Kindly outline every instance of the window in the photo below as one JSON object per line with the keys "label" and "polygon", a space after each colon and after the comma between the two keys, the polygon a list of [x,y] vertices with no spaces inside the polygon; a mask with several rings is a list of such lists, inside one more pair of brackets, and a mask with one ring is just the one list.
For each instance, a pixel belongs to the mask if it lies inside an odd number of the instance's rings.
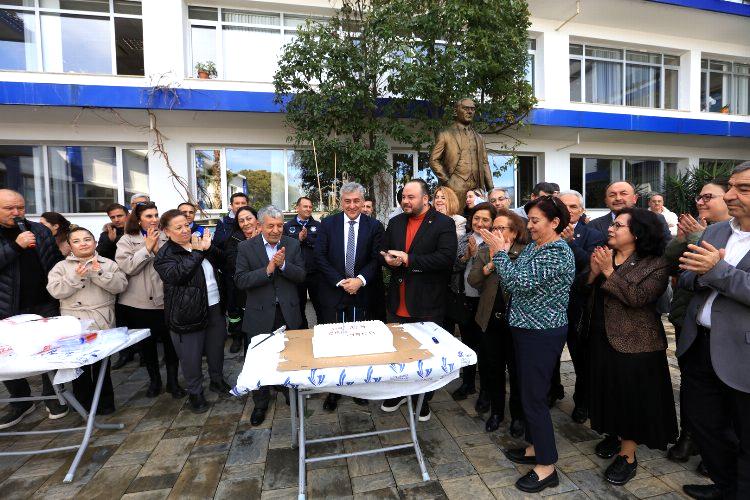
{"label": "window", "polygon": [[646,207],[646,194],[654,192],[663,192],[667,175],[674,174],[677,169],[677,162],[672,160],[646,159],[598,158],[590,157],[570,157],[570,188],[583,194],[586,208],[601,209],[606,208],[605,198],[606,194],[606,188],[610,183],[622,180],[626,180],[636,185],[636,192],[640,194],[639,205]]}
{"label": "window", "polygon": [[584,44],[569,44],[569,55],[570,101],[577,102],[672,109],[677,109],[678,96],[679,56],[625,49],[603,47]]}
{"label": "window", "polygon": [[0,0],[0,5],[14,4],[14,8],[0,8],[0,69],[9,70],[63,72],[128,75],[144,75],[141,0],[38,0],[38,6],[34,0],[9,1]]}
{"label": "window", "polygon": [[305,17],[279,13],[270,13],[224,8],[188,6],[188,15],[190,23],[191,49],[189,75],[196,75],[195,66],[200,63],[214,62],[219,79],[264,82],[272,82],[283,44],[289,41],[295,36],[297,28],[305,22]]}
{"label": "window", "polygon": [[[13,189],[23,194],[28,214],[39,214],[45,211],[55,211],[63,213],[101,213],[109,203],[117,202],[127,204],[131,195],[137,192],[149,193],[147,150],[124,148],[117,146],[99,146],[77,145],[64,146],[30,145],[0,145],[0,186]],[[119,183],[120,177],[125,182]]]}
{"label": "window", "polygon": [[513,207],[519,206],[525,203],[530,197],[534,184],[536,184],[536,156],[522,155],[515,156],[490,153],[488,159],[490,165],[490,169],[493,173],[493,183],[495,187],[505,189],[511,201]]}
{"label": "window", "polygon": [[243,192],[248,195],[251,206],[258,209],[271,204],[283,210],[291,210],[298,197],[306,194],[302,186],[298,155],[293,150],[283,149],[266,149],[213,147],[207,148],[199,147],[194,150],[195,184],[198,202],[203,209],[212,210],[228,210],[229,198],[234,192]]}
{"label": "window", "polygon": [[527,44],[528,57],[527,62],[525,76],[526,81],[531,85],[532,89],[536,88],[535,87],[535,66],[536,44],[536,39],[528,39]]}
{"label": "window", "polygon": [[703,112],[717,112],[729,114],[750,115],[750,64],[709,59],[702,59],[701,108]]}

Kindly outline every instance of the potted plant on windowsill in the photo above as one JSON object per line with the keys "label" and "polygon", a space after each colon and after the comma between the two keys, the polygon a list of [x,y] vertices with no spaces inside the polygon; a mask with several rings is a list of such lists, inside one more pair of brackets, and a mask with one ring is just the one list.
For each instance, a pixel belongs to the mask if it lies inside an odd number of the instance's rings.
{"label": "potted plant on windowsill", "polygon": [[200,62],[195,65],[195,70],[197,74],[199,79],[208,79],[217,77],[217,72],[216,67],[213,61],[207,61],[205,62]]}

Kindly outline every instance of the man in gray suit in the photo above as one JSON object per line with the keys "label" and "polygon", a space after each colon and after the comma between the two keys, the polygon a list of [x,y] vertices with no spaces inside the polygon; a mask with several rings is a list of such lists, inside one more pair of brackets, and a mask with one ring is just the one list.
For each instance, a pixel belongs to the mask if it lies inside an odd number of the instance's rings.
{"label": "man in gray suit", "polygon": [[695,292],[688,308],[676,353],[682,362],[683,404],[704,462],[715,485],[684,485],[683,490],[693,498],[750,499],[750,162],[744,162],[733,170],[724,199],[733,218],[729,221],[713,224],[707,228],[699,245],[691,245],[680,260],[683,271],[679,286]]}
{"label": "man in gray suit", "polygon": [[[587,226],[596,230],[606,236],[610,226],[614,221],[617,212],[625,208],[629,208],[635,206],[639,197],[634,186],[631,182],[622,180],[610,183],[606,188],[605,197],[605,203],[611,212],[589,222]],[[669,241],[672,237],[667,222],[662,214],[656,214],[662,224],[666,240]]]}
{"label": "man in gray suit", "polygon": [[[269,333],[285,325],[289,329],[299,329],[302,325],[297,285],[305,281],[305,265],[298,241],[283,235],[283,213],[272,205],[259,210],[258,217],[261,227],[261,234],[239,244],[236,269],[234,277],[237,287],[246,292],[246,306],[242,329],[249,338],[262,333]],[[251,416],[251,424],[255,426],[260,425],[264,420],[270,397],[270,387],[262,387],[253,393],[255,407]]]}

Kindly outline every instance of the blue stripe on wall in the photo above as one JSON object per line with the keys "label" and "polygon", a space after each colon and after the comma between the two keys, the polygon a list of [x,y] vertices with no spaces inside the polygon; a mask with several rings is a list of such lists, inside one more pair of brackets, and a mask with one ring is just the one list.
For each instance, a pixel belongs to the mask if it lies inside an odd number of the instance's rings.
{"label": "blue stripe on wall", "polygon": [[703,10],[721,13],[750,17],[750,5],[739,4],[723,0],[646,0],[652,2],[672,5]]}
{"label": "blue stripe on wall", "polygon": [[[276,113],[282,112],[282,107],[274,102],[274,94],[269,92],[250,92],[215,90],[177,89],[166,91],[156,91],[148,87],[137,87],[14,82],[0,82],[0,105],[65,106],[140,109]],[[720,120],[662,117],[627,114],[538,108],[533,110],[529,118],[529,123],[538,126],[551,126],[679,134],[686,134],[750,138],[750,123]]]}

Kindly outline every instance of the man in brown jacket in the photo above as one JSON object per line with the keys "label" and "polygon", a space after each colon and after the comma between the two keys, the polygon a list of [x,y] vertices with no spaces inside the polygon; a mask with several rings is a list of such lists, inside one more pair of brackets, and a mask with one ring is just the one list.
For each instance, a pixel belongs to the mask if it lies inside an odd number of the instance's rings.
{"label": "man in brown jacket", "polygon": [[476,110],[474,102],[470,99],[463,99],[456,103],[456,120],[453,125],[440,132],[430,156],[430,166],[438,178],[440,185],[448,186],[456,192],[460,205],[465,202],[467,191],[473,188],[482,188],[489,193],[493,188],[493,181],[483,137],[473,129],[471,125]]}

